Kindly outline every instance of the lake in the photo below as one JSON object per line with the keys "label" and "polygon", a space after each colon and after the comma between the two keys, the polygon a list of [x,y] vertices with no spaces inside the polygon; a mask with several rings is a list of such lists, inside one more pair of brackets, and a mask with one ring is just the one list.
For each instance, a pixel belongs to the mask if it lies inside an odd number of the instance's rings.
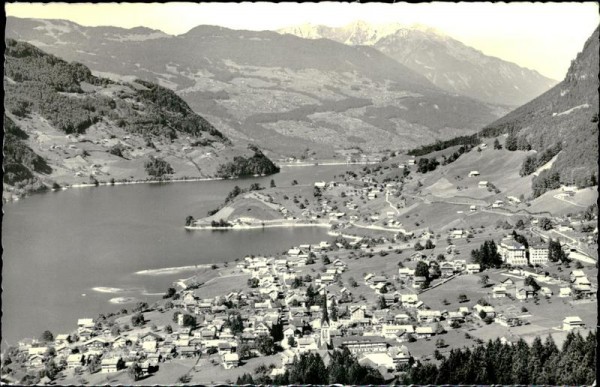
{"label": "lake", "polygon": [[232,261],[250,254],[274,254],[299,244],[331,239],[324,228],[312,227],[289,229],[241,230],[221,232],[211,231],[186,231],[183,227],[186,215],[201,217],[220,204],[235,185],[245,188],[256,181],[266,188],[272,178],[279,185],[289,185],[294,178],[302,185],[321,180],[331,180],[333,176],[347,170],[358,170],[359,166],[317,166],[311,167],[283,167],[281,173],[272,176],[248,179],[160,184],[143,184],[72,189],[35,195],[5,205],[2,227],[3,258],[2,329],[2,347],[16,344],[20,338],[37,337],[47,328],[55,334],[71,332],[75,327],[77,318],[92,317],[132,305],[115,305],[109,301],[116,297],[131,297],[151,303],[160,297],[173,281],[193,275],[193,270],[152,276],[135,274],[139,271]]}

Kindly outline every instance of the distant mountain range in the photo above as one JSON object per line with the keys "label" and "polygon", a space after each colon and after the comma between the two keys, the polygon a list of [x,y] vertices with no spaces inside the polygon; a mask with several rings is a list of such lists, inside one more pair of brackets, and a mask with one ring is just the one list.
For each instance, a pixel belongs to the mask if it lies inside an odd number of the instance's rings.
{"label": "distant mountain range", "polygon": [[5,135],[3,167],[5,184],[26,191],[42,189],[52,183],[65,184],[90,183],[165,177],[172,178],[225,176],[274,173],[278,170],[259,150],[253,147],[254,152],[234,147],[229,139],[202,117],[194,113],[186,103],[171,90],[146,81],[118,82],[94,76],[86,66],[78,63],[68,63],[27,43],[8,39],[6,43],[4,75],[5,107],[4,121]]}
{"label": "distant mountain range", "polygon": [[538,151],[537,161],[545,152],[560,151],[548,173],[543,174],[547,177],[556,173],[561,183],[583,186],[596,185],[598,177],[598,143],[599,83],[598,78],[599,70],[599,32],[598,27],[585,44],[582,50],[573,61],[563,81],[531,102],[524,105],[484,128],[483,135],[494,135],[507,133],[516,138],[516,147],[521,148],[531,148]]}
{"label": "distant mountain range", "polygon": [[255,142],[268,151],[289,155],[300,155],[307,149],[329,155],[337,148],[359,147],[366,150],[406,149],[432,141],[472,133],[506,113],[508,109],[442,90],[418,73],[372,47],[346,45],[330,40],[310,40],[272,32],[240,31],[211,26],[199,26],[182,35],[172,36],[146,28],[84,27],[68,21],[7,18],[6,36],[26,41],[60,57],[85,64],[97,75],[127,81],[137,78],[157,83],[174,91],[196,112],[200,114],[234,142]]}
{"label": "distant mountain range", "polygon": [[531,100],[555,85],[557,81],[544,77],[536,71],[524,68],[510,62],[486,55],[434,29],[419,25],[407,26],[396,24],[373,25],[362,21],[357,21],[342,27],[334,27],[306,24],[277,30],[283,34],[290,34],[310,39],[329,39],[350,45],[367,45],[372,46],[416,72],[424,76],[435,85],[445,90],[492,103],[513,106],[518,106]]}

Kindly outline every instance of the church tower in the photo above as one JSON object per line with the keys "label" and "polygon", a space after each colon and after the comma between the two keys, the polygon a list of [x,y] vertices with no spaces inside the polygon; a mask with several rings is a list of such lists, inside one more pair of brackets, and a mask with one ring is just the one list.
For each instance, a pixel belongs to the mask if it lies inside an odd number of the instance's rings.
{"label": "church tower", "polygon": [[321,338],[321,346],[325,348],[329,347],[331,341],[330,336],[330,323],[327,306],[327,292],[325,289],[324,294],[324,299],[322,316],[321,321],[321,332],[320,330]]}

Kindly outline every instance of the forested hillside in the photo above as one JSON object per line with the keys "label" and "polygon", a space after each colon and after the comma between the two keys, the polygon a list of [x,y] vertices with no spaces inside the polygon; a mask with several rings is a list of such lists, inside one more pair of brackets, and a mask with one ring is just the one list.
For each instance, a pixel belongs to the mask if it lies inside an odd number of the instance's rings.
{"label": "forested hillside", "polygon": [[131,89],[124,88],[117,91],[114,81],[93,76],[88,68],[78,63],[68,63],[52,55],[47,54],[30,44],[9,39],[6,48],[5,76],[14,82],[5,82],[5,92],[11,97],[6,99],[6,109],[17,116],[23,117],[32,112],[37,112],[47,119],[57,128],[67,133],[85,133],[87,128],[103,119],[110,120],[127,131],[147,136],[164,136],[177,139],[178,132],[199,137],[204,133],[213,136],[220,141],[226,141],[220,132],[204,119],[192,112],[188,105],[170,90],[148,82],[136,80]]}
{"label": "forested hillside", "polygon": [[[234,157],[246,157],[248,151],[241,147],[235,147],[228,138],[201,116],[193,112],[187,104],[170,89],[142,80],[125,83],[94,76],[86,66],[78,63],[69,63],[45,52],[28,43],[8,39],[6,43],[4,77],[5,99],[5,140],[4,149],[5,187],[17,195],[51,186],[79,183],[93,183],[152,178],[216,177],[219,165],[229,166]],[[237,175],[273,173],[277,170],[267,163],[256,163],[252,169],[238,171]],[[261,153],[264,160],[271,161]]]}
{"label": "forested hillside", "polygon": [[26,187],[31,191],[44,190],[45,186],[41,182],[32,172],[37,172],[43,174],[48,174],[52,172],[51,168],[42,157],[38,155],[27,145],[22,141],[30,138],[27,134],[17,127],[11,119],[4,115],[3,124],[4,129],[3,166],[4,175],[3,180],[4,183],[14,186],[18,184],[21,187]]}

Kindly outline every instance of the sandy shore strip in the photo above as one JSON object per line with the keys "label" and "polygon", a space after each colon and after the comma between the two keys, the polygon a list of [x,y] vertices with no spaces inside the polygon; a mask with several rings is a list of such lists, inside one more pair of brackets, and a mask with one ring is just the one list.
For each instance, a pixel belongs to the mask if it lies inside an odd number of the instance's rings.
{"label": "sandy shore strip", "polygon": [[172,267],[156,269],[151,269],[143,270],[135,272],[136,275],[159,276],[157,275],[170,275],[188,271],[194,271],[194,270],[210,268],[212,266],[209,264],[199,264],[195,265],[176,267]]}
{"label": "sandy shore strip", "polygon": [[131,297],[117,297],[109,300],[110,303],[115,304],[124,304],[133,303],[139,301],[137,298]]}
{"label": "sandy shore strip", "polygon": [[94,287],[90,290],[101,293],[117,293],[126,292],[127,290],[119,288],[111,287]]}
{"label": "sandy shore strip", "polygon": [[249,225],[251,224],[242,225],[236,224],[230,227],[224,227],[207,225],[185,226],[186,229],[191,230],[247,230],[252,229],[275,228],[284,228],[307,227],[321,227],[330,228],[330,223],[298,223],[288,222],[277,224],[270,224],[265,221],[265,223],[258,224],[254,225],[255,224]]}

